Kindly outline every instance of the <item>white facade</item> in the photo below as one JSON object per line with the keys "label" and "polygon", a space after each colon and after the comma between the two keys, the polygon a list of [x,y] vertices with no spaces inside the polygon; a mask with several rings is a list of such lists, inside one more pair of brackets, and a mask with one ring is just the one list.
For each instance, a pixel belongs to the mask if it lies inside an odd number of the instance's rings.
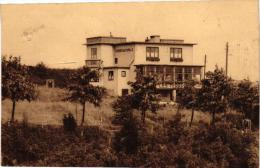
{"label": "white facade", "polygon": [[[100,67],[102,70],[102,74],[98,82],[94,82],[93,84],[102,86],[115,95],[120,95],[130,93],[130,88],[127,83],[129,81],[134,81],[136,76],[136,69],[140,70],[143,75],[156,75],[159,82],[158,89],[165,93],[169,90],[169,96],[172,100],[173,95],[176,95],[175,91],[177,87],[179,87],[182,82],[191,78],[199,80],[201,79],[203,66],[194,64],[193,46],[197,44],[190,43],[186,43],[182,40],[166,39],[160,39],[160,36],[151,36],[151,38],[143,42],[127,42],[125,37],[99,37],[87,38],[87,54],[86,65],[91,68],[95,68]],[[170,80],[172,84],[168,84]]]}

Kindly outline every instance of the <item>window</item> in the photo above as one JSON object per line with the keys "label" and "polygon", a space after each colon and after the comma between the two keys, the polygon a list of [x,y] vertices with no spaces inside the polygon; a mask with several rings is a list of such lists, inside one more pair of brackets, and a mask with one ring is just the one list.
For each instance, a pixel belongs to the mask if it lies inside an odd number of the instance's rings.
{"label": "window", "polygon": [[175,72],[175,78],[176,82],[182,82],[183,75],[182,72],[182,68],[180,67],[176,67]]}
{"label": "window", "polygon": [[109,71],[108,74],[108,80],[114,80],[114,71]]}
{"label": "window", "polygon": [[163,81],[164,79],[164,71],[162,66],[156,66],[156,79],[160,81]]}
{"label": "window", "polygon": [[97,48],[91,48],[91,59],[97,59]]}
{"label": "window", "polygon": [[183,61],[182,54],[182,48],[170,48],[170,61],[178,62],[182,62]]}
{"label": "window", "polygon": [[166,74],[165,81],[172,81],[173,79],[173,67],[166,67]]}
{"label": "window", "polygon": [[196,67],[195,69],[194,67],[194,74],[199,75],[201,74],[201,68],[200,67]]}
{"label": "window", "polygon": [[191,80],[192,78],[192,68],[190,67],[185,67],[184,72],[184,76],[185,80]]}
{"label": "window", "polygon": [[114,58],[116,59],[114,60],[116,65],[118,62],[118,58]]}
{"label": "window", "polygon": [[149,61],[160,61],[159,56],[159,48],[157,47],[146,47],[146,60]]}
{"label": "window", "polygon": [[121,71],[121,77],[126,77],[126,71]]}
{"label": "window", "polygon": [[146,69],[147,73],[146,74],[150,76],[152,76],[156,74],[155,71],[155,66],[147,66]]}
{"label": "window", "polygon": [[199,79],[201,78],[201,68],[199,67],[194,67],[193,70],[194,68],[193,77]]}

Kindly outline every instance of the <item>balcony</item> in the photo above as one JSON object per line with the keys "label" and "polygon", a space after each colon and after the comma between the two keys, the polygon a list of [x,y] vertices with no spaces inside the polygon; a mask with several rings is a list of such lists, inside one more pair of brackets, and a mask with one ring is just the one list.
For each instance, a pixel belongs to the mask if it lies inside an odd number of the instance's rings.
{"label": "balcony", "polygon": [[96,58],[96,60],[92,59],[93,60],[85,60],[86,66],[92,68],[97,68],[101,66],[101,60],[97,60]]}
{"label": "balcony", "polygon": [[176,81],[174,82],[165,82],[159,83],[155,86],[159,89],[177,89],[185,87],[184,86],[184,82]]}

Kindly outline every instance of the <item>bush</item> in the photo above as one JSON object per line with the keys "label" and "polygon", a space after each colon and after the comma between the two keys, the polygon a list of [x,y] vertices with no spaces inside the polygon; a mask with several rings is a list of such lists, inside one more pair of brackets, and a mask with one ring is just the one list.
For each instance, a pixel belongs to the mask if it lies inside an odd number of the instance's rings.
{"label": "bush", "polygon": [[[6,124],[2,124],[2,165],[17,166],[115,166],[117,162],[117,157],[113,153],[113,151],[109,153],[109,148],[107,144],[108,132],[100,130],[99,132],[97,127],[90,127],[86,128],[85,135],[92,138],[87,141],[83,138],[81,136],[77,136],[77,134],[65,134],[63,128],[56,128],[48,126],[42,128],[37,126],[31,126],[25,127],[21,124],[16,123],[10,126]],[[100,137],[97,139],[94,137]]]}
{"label": "bush", "polygon": [[225,115],[226,120],[227,122],[231,122],[234,127],[240,130],[242,129],[242,122],[244,118],[243,114],[239,114],[229,113]]}
{"label": "bush", "polygon": [[39,160],[44,158],[49,151],[57,144],[61,142],[61,137],[55,129],[51,130],[32,126],[25,127],[23,124],[15,123],[9,126],[5,124],[2,125],[2,152],[3,160],[2,165],[27,165],[28,162]]}
{"label": "bush", "polygon": [[110,134],[106,131],[103,130],[97,126],[89,126],[84,129],[84,133],[85,141],[88,143],[95,142],[93,143],[97,145],[104,144],[108,143],[108,141],[109,137],[110,139]]}
{"label": "bush", "polygon": [[131,118],[133,119],[130,119],[124,123],[121,129],[117,134],[116,132],[115,139],[113,144],[113,148],[117,151],[124,151],[127,153],[134,153],[137,151],[138,147],[140,144],[138,129],[138,123],[136,119],[135,118]]}
{"label": "bush", "polygon": [[181,122],[181,114],[179,113],[174,116],[173,120],[170,120],[166,127],[167,127],[167,133],[169,142],[176,144],[178,143],[178,142],[182,135],[183,136],[187,135],[187,129],[185,129],[185,123]]}
{"label": "bush", "polygon": [[76,121],[74,117],[70,112],[67,116],[66,113],[63,118],[63,126],[65,131],[71,132],[75,132],[76,126],[77,128],[77,124]]}

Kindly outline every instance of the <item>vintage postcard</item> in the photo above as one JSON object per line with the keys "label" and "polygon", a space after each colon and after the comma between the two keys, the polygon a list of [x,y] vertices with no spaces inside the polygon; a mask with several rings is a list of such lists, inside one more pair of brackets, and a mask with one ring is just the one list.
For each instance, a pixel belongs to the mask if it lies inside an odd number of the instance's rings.
{"label": "vintage postcard", "polygon": [[209,0],[208,1],[94,2],[64,3],[0,4],[1,28],[1,165],[5,166],[112,167],[162,167],[185,168],[259,168],[259,0]]}

